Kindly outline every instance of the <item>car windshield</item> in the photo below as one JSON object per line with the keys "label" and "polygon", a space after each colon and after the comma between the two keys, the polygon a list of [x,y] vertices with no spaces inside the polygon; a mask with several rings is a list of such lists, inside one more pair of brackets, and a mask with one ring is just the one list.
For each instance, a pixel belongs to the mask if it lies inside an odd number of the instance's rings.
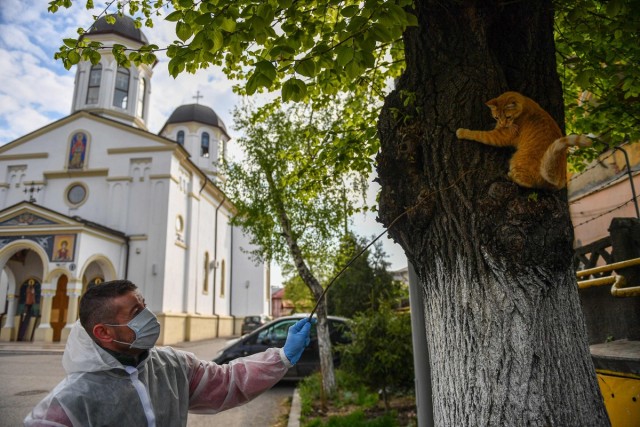
{"label": "car windshield", "polygon": [[244,320],[245,323],[260,323],[260,317],[258,316],[246,316]]}

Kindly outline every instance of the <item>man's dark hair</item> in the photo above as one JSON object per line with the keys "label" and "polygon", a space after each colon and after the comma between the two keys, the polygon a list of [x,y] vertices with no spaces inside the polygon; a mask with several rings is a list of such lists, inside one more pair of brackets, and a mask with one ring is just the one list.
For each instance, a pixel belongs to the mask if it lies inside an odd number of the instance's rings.
{"label": "man's dark hair", "polygon": [[94,337],[93,332],[94,326],[99,323],[113,323],[116,315],[113,304],[113,299],[120,296],[136,290],[138,286],[127,280],[114,280],[93,286],[84,293],[80,300],[79,307],[79,313],[80,323],[92,339]]}

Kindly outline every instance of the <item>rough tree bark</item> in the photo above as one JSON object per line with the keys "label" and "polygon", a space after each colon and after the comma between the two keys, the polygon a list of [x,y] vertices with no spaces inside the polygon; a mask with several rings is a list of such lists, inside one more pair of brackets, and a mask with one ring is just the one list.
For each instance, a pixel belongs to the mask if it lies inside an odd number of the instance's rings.
{"label": "rough tree bark", "polygon": [[[531,2],[482,0],[415,0],[419,26],[405,33],[407,69],[384,105],[378,128],[382,145],[378,159],[378,175],[382,187],[379,218],[387,226],[407,208],[413,208],[389,232],[403,248],[416,269],[421,284],[432,373],[434,415],[437,426],[609,426],[590,356],[572,261],[572,229],[564,192],[529,191],[506,180],[510,151],[455,139],[456,128],[489,129],[495,125],[484,102],[507,90],[516,90],[536,100],[562,124],[563,120],[562,93],[556,70],[553,36],[553,14],[551,0]],[[408,92],[415,95],[415,102],[403,106]]]}

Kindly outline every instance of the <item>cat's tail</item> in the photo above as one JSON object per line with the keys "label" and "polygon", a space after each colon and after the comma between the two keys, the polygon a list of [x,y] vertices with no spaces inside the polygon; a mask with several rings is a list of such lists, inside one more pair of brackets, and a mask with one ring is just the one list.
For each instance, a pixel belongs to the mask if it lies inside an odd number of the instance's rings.
{"label": "cat's tail", "polygon": [[556,145],[556,149],[570,147],[568,146],[573,146],[586,147],[591,146],[592,140],[584,135],[569,135],[556,139],[552,145]]}
{"label": "cat's tail", "polygon": [[565,187],[566,183],[566,151],[567,147],[572,146],[587,147],[592,144],[592,140],[584,135],[569,135],[557,139],[550,145],[543,156],[540,168],[540,175],[555,189],[561,189]]}

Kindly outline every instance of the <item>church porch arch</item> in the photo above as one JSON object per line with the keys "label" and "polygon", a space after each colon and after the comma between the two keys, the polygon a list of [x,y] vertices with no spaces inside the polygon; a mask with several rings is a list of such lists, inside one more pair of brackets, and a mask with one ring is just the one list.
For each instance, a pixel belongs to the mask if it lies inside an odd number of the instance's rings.
{"label": "church porch arch", "polygon": [[35,332],[46,307],[46,295],[48,291],[47,284],[41,279],[47,274],[48,266],[48,257],[43,248],[33,241],[24,239],[11,242],[0,249],[0,267],[5,273],[8,286],[6,300],[6,313],[4,322],[0,331],[0,340],[4,341],[27,340],[35,339]]}

